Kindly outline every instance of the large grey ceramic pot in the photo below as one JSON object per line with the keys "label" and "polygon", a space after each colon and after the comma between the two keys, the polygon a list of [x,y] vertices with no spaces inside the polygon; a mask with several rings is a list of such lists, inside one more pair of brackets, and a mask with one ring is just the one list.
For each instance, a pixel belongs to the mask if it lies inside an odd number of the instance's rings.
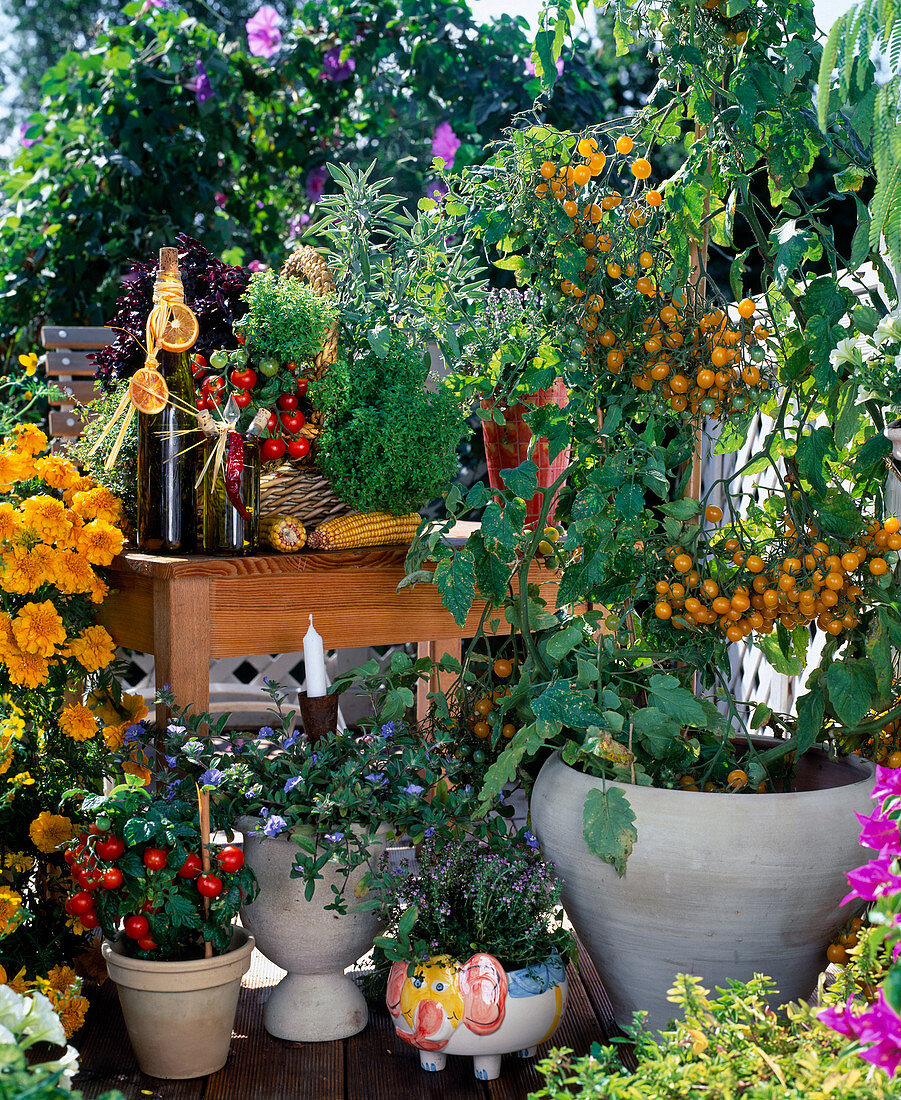
{"label": "large grey ceramic pot", "polygon": [[[368,1022],[368,1010],[363,994],[343,971],[371,948],[379,924],[371,911],[354,910],[355,890],[367,869],[362,865],[346,881],[327,863],[310,902],[304,899],[304,879],[289,877],[299,847],[285,836],[270,838],[254,831],[260,819],[242,816],[235,824],[244,834],[245,859],[257,878],[259,893],[254,902],[241,908],[242,923],[253,933],[259,951],[287,973],[266,1001],[263,1020],[265,1029],[273,1036],[294,1041],[332,1041],[361,1032]],[[323,908],[334,900],[333,885],[344,891],[350,910],[344,915]],[[381,854],[381,847],[372,854],[376,860]]]}
{"label": "large grey ceramic pot", "polygon": [[849,891],[845,873],[866,862],[867,852],[856,843],[860,827],[854,812],[871,812],[875,767],[858,756],[832,762],[821,750],[812,750],[800,761],[794,793],[749,795],[699,793],[619,784],[633,809],[638,837],[622,877],[587,849],[582,833],[582,810],[589,791],[600,788],[602,781],[569,768],[556,753],[545,763],[534,786],[531,801],[532,826],[546,856],[555,861],[562,877],[564,906],[609,992],[619,1024],[630,1024],[634,1010],[647,1010],[649,1026],[663,1028],[676,1012],[665,996],[678,972],[699,975],[708,989],[760,973],[772,976],[784,1001],[809,996],[825,963],[825,949],[837,927],[852,914],[838,902]]}

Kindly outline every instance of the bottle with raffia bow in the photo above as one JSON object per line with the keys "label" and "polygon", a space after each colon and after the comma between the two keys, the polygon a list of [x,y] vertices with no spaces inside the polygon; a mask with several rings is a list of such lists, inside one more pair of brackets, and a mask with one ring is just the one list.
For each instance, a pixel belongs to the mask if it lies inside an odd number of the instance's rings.
{"label": "bottle with raffia bow", "polygon": [[201,542],[203,553],[245,556],[254,553],[258,546],[261,457],[258,436],[269,420],[269,409],[260,410],[244,435],[235,430],[238,409],[231,410],[231,401],[224,411],[222,420],[218,422],[207,412],[198,413],[198,419],[206,438],[204,449],[201,487],[202,497],[202,513]]}
{"label": "bottle with raffia bow", "polygon": [[148,367],[159,372],[168,392],[168,401],[159,411],[140,411],[138,425],[138,478],[137,511],[138,543],[140,549],[153,552],[193,553],[197,540],[196,488],[197,471],[197,435],[196,402],[189,352],[199,334],[196,318],[185,302],[176,248],[162,248],[160,252],[159,268],[154,289],[154,306],[147,323]]}

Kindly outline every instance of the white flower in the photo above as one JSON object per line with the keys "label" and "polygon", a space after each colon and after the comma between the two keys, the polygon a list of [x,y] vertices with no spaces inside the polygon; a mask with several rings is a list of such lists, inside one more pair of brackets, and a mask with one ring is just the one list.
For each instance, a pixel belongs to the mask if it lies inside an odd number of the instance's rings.
{"label": "white flower", "polygon": [[890,314],[879,322],[875,331],[874,337],[877,347],[881,347],[884,343],[896,343],[901,342],[901,314]]}
{"label": "white flower", "polygon": [[830,353],[829,359],[832,366],[837,367],[844,364],[860,367],[863,363],[863,354],[858,340],[852,337],[842,339]]}

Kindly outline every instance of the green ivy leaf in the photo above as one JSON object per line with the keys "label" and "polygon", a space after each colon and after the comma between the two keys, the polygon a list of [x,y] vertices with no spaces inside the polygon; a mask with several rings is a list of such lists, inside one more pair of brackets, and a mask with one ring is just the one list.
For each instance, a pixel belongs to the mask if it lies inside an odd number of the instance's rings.
{"label": "green ivy leaf", "polygon": [[590,852],[614,867],[618,876],[622,877],[626,870],[626,862],[638,837],[634,824],[635,816],[622,790],[617,787],[609,787],[605,790],[593,789],[588,793],[583,810],[583,837]]}

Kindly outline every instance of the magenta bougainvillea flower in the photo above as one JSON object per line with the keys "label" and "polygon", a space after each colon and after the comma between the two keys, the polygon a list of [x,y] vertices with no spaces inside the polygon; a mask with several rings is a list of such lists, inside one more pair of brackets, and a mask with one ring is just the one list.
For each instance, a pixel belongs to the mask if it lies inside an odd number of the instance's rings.
{"label": "magenta bougainvillea flower", "polygon": [[433,134],[432,145],[432,157],[442,157],[447,168],[452,167],[454,159],[461,142],[448,122],[443,120],[436,128]]}
{"label": "magenta bougainvillea flower", "polygon": [[347,80],[355,71],[355,61],[351,56],[341,61],[342,46],[336,46],[329,49],[323,56],[323,68],[320,74],[321,78],[337,82]]}
{"label": "magenta bougainvillea flower", "polygon": [[280,48],[282,37],[279,28],[282,21],[281,17],[275,9],[268,5],[264,5],[246,22],[246,29],[248,37],[248,49],[253,56],[268,58],[274,55]]}
{"label": "magenta bougainvillea flower", "polygon": [[322,195],[328,178],[328,173],[325,166],[320,166],[311,170],[307,178],[305,187],[307,196],[310,201],[314,203],[318,202]]}

